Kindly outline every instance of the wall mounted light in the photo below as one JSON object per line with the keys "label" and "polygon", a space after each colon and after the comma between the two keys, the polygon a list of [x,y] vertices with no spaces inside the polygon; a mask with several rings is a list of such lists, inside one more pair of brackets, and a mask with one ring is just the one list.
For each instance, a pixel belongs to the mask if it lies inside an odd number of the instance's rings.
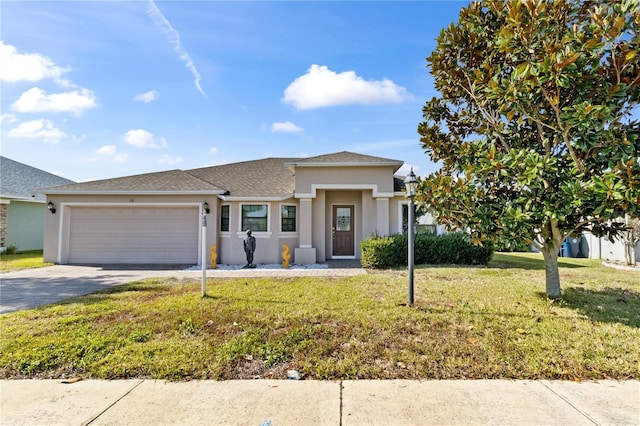
{"label": "wall mounted light", "polygon": [[57,213],[56,212],[56,209],[52,201],[49,201],[47,205],[48,210],[53,214]]}
{"label": "wall mounted light", "polygon": [[203,207],[205,214],[209,214],[210,212],[210,210],[208,202],[205,201],[203,205]]}

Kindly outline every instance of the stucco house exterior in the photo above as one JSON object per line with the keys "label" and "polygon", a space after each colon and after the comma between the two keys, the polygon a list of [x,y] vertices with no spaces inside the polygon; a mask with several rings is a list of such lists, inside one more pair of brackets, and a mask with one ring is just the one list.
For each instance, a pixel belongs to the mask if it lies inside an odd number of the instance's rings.
{"label": "stucco house exterior", "polygon": [[[220,264],[245,264],[243,241],[249,228],[257,241],[254,263],[281,263],[284,244],[291,254],[290,263],[311,264],[336,259],[360,259],[360,241],[372,235],[388,235],[402,232],[408,202],[404,195],[402,178],[394,175],[404,162],[343,151],[309,158],[269,158],[189,170],[175,170],[60,186],[46,190],[47,200],[53,203],[56,213],[46,215],[44,260],[61,264],[153,263],[200,264],[203,253],[208,260],[213,249]],[[203,217],[207,225],[203,231]]]}
{"label": "stucco house exterior", "polygon": [[73,183],[72,181],[25,164],[0,156],[0,251],[5,251],[7,247],[15,246],[19,251],[43,249],[44,222],[47,209],[45,202],[45,196],[42,188]]}

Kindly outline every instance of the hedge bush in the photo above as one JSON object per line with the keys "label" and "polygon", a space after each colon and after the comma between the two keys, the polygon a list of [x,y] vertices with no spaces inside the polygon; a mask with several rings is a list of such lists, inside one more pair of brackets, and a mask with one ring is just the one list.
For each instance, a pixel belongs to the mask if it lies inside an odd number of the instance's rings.
{"label": "hedge bush", "polygon": [[[449,233],[451,234],[437,235],[419,234],[415,236],[414,243],[415,253],[414,260],[416,265],[423,264],[457,264],[468,265],[487,264],[493,253],[493,248],[490,243],[486,243],[482,246],[477,246],[472,244],[468,235],[463,233]],[[390,236],[373,236],[360,242],[362,255],[361,260],[362,267],[380,269],[408,265],[408,236],[404,233]]]}

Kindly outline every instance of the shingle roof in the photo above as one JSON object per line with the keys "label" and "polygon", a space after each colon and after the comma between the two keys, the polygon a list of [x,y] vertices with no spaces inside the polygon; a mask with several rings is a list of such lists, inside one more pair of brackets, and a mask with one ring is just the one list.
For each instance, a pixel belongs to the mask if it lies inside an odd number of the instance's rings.
{"label": "shingle roof", "polygon": [[220,188],[208,182],[206,182],[182,170],[171,170],[169,171],[159,172],[101,180],[87,182],[61,186],[48,189],[47,193],[87,192],[110,193],[159,192],[177,193],[180,192],[223,192]]}
{"label": "shingle roof", "polygon": [[206,181],[215,183],[226,190],[234,197],[249,197],[282,198],[293,194],[295,185],[294,172],[284,164],[295,159],[291,158],[268,158],[259,160],[236,163],[191,170],[187,172]]}
{"label": "shingle roof", "polygon": [[396,160],[360,154],[347,151],[340,152],[312,157],[297,159],[291,162],[291,165],[318,165],[322,166],[345,165],[393,165],[399,167],[403,164],[403,162]]}
{"label": "shingle roof", "polygon": [[36,168],[10,159],[5,157],[0,156],[0,196],[7,198],[25,199],[41,201],[45,200],[43,188],[73,183],[73,181]]}
{"label": "shingle roof", "polygon": [[181,193],[190,192],[205,192],[223,194],[236,198],[275,198],[282,199],[294,195],[295,179],[294,166],[317,165],[332,166],[389,165],[398,168],[402,165],[400,161],[352,153],[344,151],[337,153],[307,158],[269,158],[187,170],[175,170],[81,183],[52,188],[46,193],[122,193],[145,192]]}

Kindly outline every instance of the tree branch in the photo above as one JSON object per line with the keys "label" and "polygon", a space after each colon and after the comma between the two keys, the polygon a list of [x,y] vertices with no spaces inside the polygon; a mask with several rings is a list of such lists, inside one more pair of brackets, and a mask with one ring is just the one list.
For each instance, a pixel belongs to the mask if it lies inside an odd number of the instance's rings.
{"label": "tree branch", "polygon": [[[484,108],[481,105],[478,99],[475,95],[473,91],[473,85],[467,73],[463,73],[466,79],[469,86],[469,89],[463,86],[461,86],[464,91],[474,100],[476,105],[481,112],[487,119],[491,123],[494,128],[497,128],[500,120]],[[504,148],[507,154],[510,150],[510,146],[501,134],[497,132],[497,136],[503,148]]]}

